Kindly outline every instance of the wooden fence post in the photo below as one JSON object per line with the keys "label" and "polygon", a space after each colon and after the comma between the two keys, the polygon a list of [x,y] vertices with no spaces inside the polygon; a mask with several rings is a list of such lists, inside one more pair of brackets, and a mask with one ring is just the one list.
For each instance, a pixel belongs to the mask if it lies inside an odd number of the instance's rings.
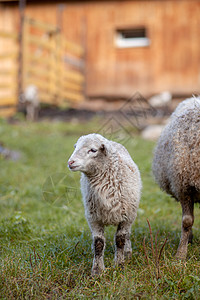
{"label": "wooden fence post", "polygon": [[[20,21],[19,40],[19,50],[18,69],[18,97],[19,101],[22,95],[24,91],[23,80],[23,62],[24,56],[23,58],[24,53],[23,52],[24,34],[24,24],[25,12],[26,0],[19,0],[19,7]],[[20,103],[17,104],[20,105]]]}
{"label": "wooden fence post", "polygon": [[23,31],[23,42],[22,49],[23,55],[22,72],[22,92],[24,92],[26,87],[27,87],[28,77],[29,73],[28,75],[28,56],[29,48],[28,50],[29,44],[29,20],[25,18],[24,22]]}

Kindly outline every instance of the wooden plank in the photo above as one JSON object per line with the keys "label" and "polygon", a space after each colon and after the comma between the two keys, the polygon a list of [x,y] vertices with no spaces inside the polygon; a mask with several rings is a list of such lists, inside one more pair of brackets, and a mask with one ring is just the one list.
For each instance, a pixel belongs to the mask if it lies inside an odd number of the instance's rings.
{"label": "wooden plank", "polygon": [[85,63],[83,58],[77,57],[73,56],[75,55],[69,55],[67,52],[67,54],[65,53],[63,57],[64,58],[64,62],[68,65],[72,66],[79,69],[83,69],[85,67]]}
{"label": "wooden plank", "polygon": [[64,54],[63,39],[60,33],[55,38],[56,46],[57,44],[56,59],[56,64],[54,72],[54,74],[58,74],[60,75],[56,77],[57,88],[56,93],[58,97],[59,101],[62,100],[62,96],[64,91],[63,80],[63,79],[65,75],[65,65],[63,60]]}
{"label": "wooden plank", "polygon": [[0,38],[6,38],[16,40],[18,39],[18,34],[16,33],[6,31],[0,30]]}
{"label": "wooden plank", "polygon": [[16,112],[16,107],[12,106],[14,107],[5,108],[1,108],[0,106],[0,117],[3,117],[4,118],[13,116]]}
{"label": "wooden plank", "polygon": [[23,58],[22,65],[22,69],[21,73],[22,77],[21,80],[21,85],[20,89],[22,89],[23,90],[19,92],[23,92],[25,91],[26,83],[27,73],[27,69],[28,65],[27,56],[29,53],[29,49],[28,45],[27,40],[29,33],[29,24],[26,22],[24,22],[23,29],[23,35],[22,52],[22,60]]}
{"label": "wooden plank", "polygon": [[[29,84],[33,84],[37,86],[39,88],[43,90],[55,91],[57,86],[56,83],[57,75],[58,74],[54,72],[53,71],[51,75],[47,69],[47,71],[43,70],[38,70],[38,68],[37,67],[33,67],[28,70],[28,73],[32,75],[31,78],[26,78],[26,85]],[[60,84],[60,88],[62,88],[80,92],[83,88],[82,83],[82,78],[81,76],[81,80],[73,77],[74,78],[65,79],[63,76],[63,80]],[[40,76],[37,75],[39,74]],[[71,79],[72,81],[69,80]]]}
{"label": "wooden plank", "polygon": [[[27,84],[32,84],[36,86],[41,92],[41,93],[50,94],[57,94],[59,98],[59,93],[57,93],[56,86],[56,82],[52,84],[49,84],[49,82],[45,80],[35,79],[28,79],[27,82]],[[75,93],[76,95],[76,92],[80,94],[83,89],[82,85],[81,85],[74,83],[69,82],[65,82],[63,83],[62,84],[62,88],[61,86],[60,91],[61,95],[67,93],[65,92]],[[40,95],[40,91],[39,94]]]}
{"label": "wooden plank", "polygon": [[[58,72],[56,72],[57,65],[56,60],[56,52],[53,53],[53,51],[50,54],[49,58],[50,62],[49,75],[49,91],[50,91],[55,95],[57,91],[57,85],[56,87],[57,80],[57,76]],[[49,42],[53,50],[54,49],[55,49],[56,43],[55,36],[52,35]]]}
{"label": "wooden plank", "polygon": [[34,85],[41,91],[45,93],[48,93],[55,94],[56,86],[56,82],[52,81],[50,85],[49,80],[38,78],[28,78],[26,81],[26,86],[29,85]]}
{"label": "wooden plank", "polygon": [[16,69],[10,70],[12,69],[2,69],[1,67],[0,72],[0,76],[16,76],[17,74],[17,70]]}
{"label": "wooden plank", "polygon": [[0,58],[1,60],[8,59],[16,59],[18,56],[18,52],[10,52],[12,53],[9,52],[7,53],[0,53]]}
{"label": "wooden plank", "polygon": [[4,83],[0,82],[0,89],[4,89],[15,90],[17,89],[17,84],[15,82],[13,83],[14,82],[10,83]]}
{"label": "wooden plank", "polygon": [[33,77],[29,78],[27,78],[26,81],[26,85],[34,85],[39,89],[44,90],[46,92],[49,88],[49,84],[47,80],[43,79],[41,79],[37,77],[35,78],[36,77],[31,78]]}
{"label": "wooden plank", "polygon": [[66,70],[65,75],[66,80],[70,80],[81,83],[84,82],[84,77],[80,72],[76,71],[67,71]]}
{"label": "wooden plank", "polygon": [[47,67],[51,66],[50,65],[50,62],[49,57],[38,56],[38,57],[30,55],[27,55],[27,62],[30,64],[35,64],[33,65],[37,64],[44,65]]}
{"label": "wooden plank", "polygon": [[[65,51],[64,47],[64,43],[63,36],[60,36],[60,62],[61,70],[60,75],[61,73],[60,82],[60,95],[62,95],[65,90],[65,86],[64,85],[65,81],[64,80],[65,74],[65,70],[64,55]],[[61,96],[59,100],[61,101],[62,104],[63,100],[62,102],[62,98]]]}
{"label": "wooden plank", "polygon": [[71,91],[64,91],[61,96],[45,93],[40,93],[39,91],[39,96],[41,104],[42,103],[46,103],[58,105],[58,106],[67,101],[72,102],[80,102],[84,100],[83,95],[79,93],[69,92]]}
{"label": "wooden plank", "polygon": [[64,47],[66,50],[75,54],[78,56],[83,56],[84,52],[83,46],[82,48],[80,45],[79,45],[68,40],[65,40],[64,43]]}
{"label": "wooden plank", "polygon": [[63,87],[70,90],[78,92],[81,92],[83,90],[83,86],[82,84],[66,81],[65,80],[62,84]]}
{"label": "wooden plank", "polygon": [[27,73],[32,75],[33,76],[37,77],[35,78],[40,78],[40,80],[45,80],[43,79],[49,80],[50,76],[49,70],[42,69],[40,66],[40,68],[37,66],[30,66],[28,67],[27,65],[26,76],[25,83],[27,80]]}
{"label": "wooden plank", "polygon": [[25,38],[25,42],[29,44],[35,45],[43,48],[47,50],[55,50],[55,46],[51,44],[47,39],[47,41],[40,38],[41,37],[35,37],[37,36],[30,35],[30,36]]}
{"label": "wooden plank", "polygon": [[57,32],[58,31],[58,27],[57,27],[54,25],[42,22],[38,20],[33,19],[28,17],[25,17],[25,22],[27,22],[32,26],[45,31]]}
{"label": "wooden plank", "polygon": [[13,96],[11,97],[0,97],[0,106],[11,105],[16,105],[17,103],[17,97]]}
{"label": "wooden plank", "polygon": [[41,103],[54,104],[56,104],[56,99],[54,95],[45,93],[40,93],[39,91],[39,99]]}
{"label": "wooden plank", "polygon": [[66,91],[63,93],[63,97],[65,100],[72,101],[80,102],[84,100],[83,95],[79,93],[69,92],[71,91]]}

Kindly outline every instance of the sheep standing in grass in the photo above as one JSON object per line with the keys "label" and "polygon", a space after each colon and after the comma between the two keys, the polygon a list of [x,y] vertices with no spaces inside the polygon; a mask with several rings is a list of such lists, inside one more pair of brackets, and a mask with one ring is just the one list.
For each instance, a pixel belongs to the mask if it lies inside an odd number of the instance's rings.
{"label": "sheep standing in grass", "polygon": [[80,137],[75,145],[75,149],[68,162],[69,170],[82,172],[81,181],[81,188],[85,210],[86,217],[93,237],[94,257],[92,271],[92,275],[99,274],[104,270],[104,258],[103,260],[105,245],[104,226],[111,225],[117,225],[117,231],[115,237],[115,261],[116,265],[120,265],[124,263],[124,256],[131,257],[132,251],[130,239],[131,228],[132,224],[136,217],[141,193],[141,182],[139,170],[131,158],[125,147],[120,144],[109,140],[98,134],[91,134]]}
{"label": "sheep standing in grass", "polygon": [[177,258],[181,259],[185,259],[187,255],[187,250],[188,242],[192,237],[192,228],[194,220],[193,207],[194,209],[194,202],[200,202],[200,97],[185,100],[180,104],[172,115],[170,121],[163,131],[158,141],[154,156],[153,167],[153,172],[156,180],[162,189],[172,196],[178,201],[180,201],[182,208],[182,230],[180,242],[176,255]]}

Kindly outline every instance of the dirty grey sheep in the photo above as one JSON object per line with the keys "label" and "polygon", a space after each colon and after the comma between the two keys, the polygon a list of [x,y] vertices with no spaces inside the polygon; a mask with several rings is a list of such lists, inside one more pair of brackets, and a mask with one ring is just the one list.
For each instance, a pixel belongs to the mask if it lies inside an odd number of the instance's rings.
{"label": "dirty grey sheep", "polygon": [[172,115],[168,124],[163,131],[158,141],[154,156],[153,165],[153,172],[156,181],[163,190],[174,197],[178,201],[180,201],[182,208],[182,229],[180,243],[176,255],[177,258],[182,259],[186,259],[187,253],[188,241],[192,239],[192,228],[194,220],[193,208],[195,202],[200,202],[200,97],[188,99],[180,103]]}
{"label": "dirty grey sheep", "polygon": [[81,189],[85,210],[85,214],[93,237],[94,257],[92,271],[92,275],[100,274],[104,269],[104,252],[105,246],[104,227],[108,225],[113,225],[117,226],[117,231],[115,237],[115,261],[116,265],[120,265],[124,263],[125,256],[131,257],[132,251],[130,239],[131,229],[132,224],[136,217],[141,193],[141,180],[138,168],[133,161],[125,147],[120,144],[109,140],[98,134],[90,134],[85,136],[81,136],[75,145],[75,149],[68,162],[69,170],[76,171],[81,171]]}

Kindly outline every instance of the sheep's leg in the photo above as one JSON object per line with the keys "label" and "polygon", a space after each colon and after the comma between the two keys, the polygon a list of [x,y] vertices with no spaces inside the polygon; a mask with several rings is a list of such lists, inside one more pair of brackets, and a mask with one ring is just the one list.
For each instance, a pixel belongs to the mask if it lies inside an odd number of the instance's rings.
{"label": "sheep's leg", "polygon": [[104,230],[103,226],[95,225],[93,225],[92,228],[93,241],[94,255],[92,270],[92,275],[99,275],[104,269],[104,255],[105,243]]}
{"label": "sheep's leg", "polygon": [[115,264],[118,265],[122,265],[124,264],[125,256],[129,258],[131,257],[132,253],[131,243],[130,238],[131,228],[131,224],[123,223],[123,222],[119,224],[117,230],[115,237]]}
{"label": "sheep's leg", "polygon": [[193,235],[192,228],[189,236],[189,238],[188,243],[192,244],[193,242]]}
{"label": "sheep's leg", "polygon": [[188,243],[192,236],[192,228],[194,221],[194,216],[193,212],[194,208],[194,203],[190,196],[188,196],[183,200],[181,200],[182,210],[182,226],[181,237],[178,249],[176,254],[176,258],[181,259],[186,259],[187,253]]}
{"label": "sheep's leg", "polygon": [[130,237],[131,235],[131,230],[132,224],[130,224],[128,225],[126,230],[127,230],[125,242],[124,252],[125,258],[130,259],[131,259],[132,255],[132,249]]}

